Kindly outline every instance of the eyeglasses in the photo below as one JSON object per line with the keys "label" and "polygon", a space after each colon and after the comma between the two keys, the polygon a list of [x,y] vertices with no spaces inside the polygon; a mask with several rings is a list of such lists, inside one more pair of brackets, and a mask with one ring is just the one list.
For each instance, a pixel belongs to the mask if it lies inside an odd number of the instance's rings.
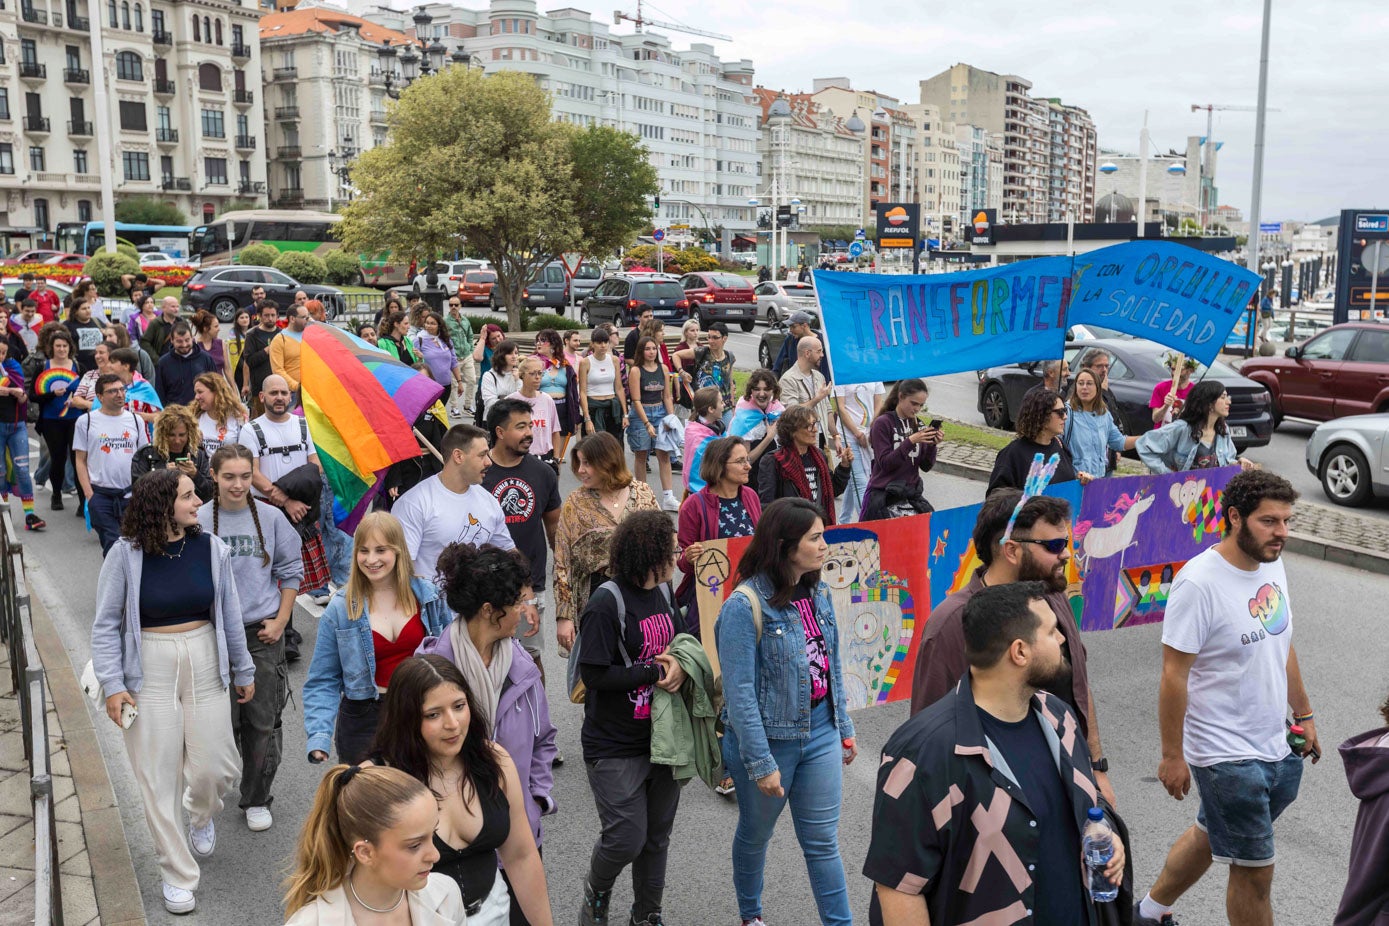
{"label": "eyeglasses", "polygon": [[1058,555],[1066,549],[1069,541],[1066,537],[1047,539],[1028,539],[1012,537],[1013,541],[1023,544],[1032,544],[1040,546],[1048,552],[1054,555]]}
{"label": "eyeglasses", "polygon": [[461,307],[461,302],[453,301],[449,302],[449,307]]}
{"label": "eyeglasses", "polygon": [[1067,417],[1068,411],[1064,406],[1060,408],[1056,408],[1052,410],[1052,414],[1056,415],[1058,417],[1063,418]]}

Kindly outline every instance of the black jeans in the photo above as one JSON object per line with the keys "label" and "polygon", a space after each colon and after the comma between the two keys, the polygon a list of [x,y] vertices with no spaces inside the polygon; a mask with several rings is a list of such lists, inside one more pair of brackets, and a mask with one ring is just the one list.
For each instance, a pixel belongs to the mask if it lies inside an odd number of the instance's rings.
{"label": "black jeans", "polygon": [[51,462],[49,478],[53,496],[57,497],[61,494],[68,458],[71,452],[76,424],[76,419],[67,420],[47,418],[41,418],[35,428],[43,438],[47,447]]}
{"label": "black jeans", "polygon": [[281,716],[288,699],[289,683],[283,634],[274,644],[265,644],[257,637],[263,621],[245,627],[247,646],[255,668],[255,694],[250,702],[238,705],[234,687],[231,696],[231,714],[233,731],[242,759],[242,768],[240,808],[269,806],[273,800],[271,789],[283,752]]}
{"label": "black jeans", "polygon": [[339,763],[358,764],[368,757],[377,729],[382,699],[358,700],[343,698],[340,703],[335,729],[334,741]]}
{"label": "black jeans", "polygon": [[621,407],[619,399],[615,396],[609,399],[601,400],[588,399],[589,414],[592,420],[594,433],[605,431],[613,436],[622,444],[624,431],[624,417],[621,412]]}
{"label": "black jeans", "polygon": [[669,841],[680,797],[680,789],[669,766],[653,765],[647,755],[630,758],[607,758],[584,762],[602,829],[591,856],[589,882],[596,891],[609,891],[624,867],[631,864],[634,899],[631,917],[638,922],[661,910],[666,872]]}

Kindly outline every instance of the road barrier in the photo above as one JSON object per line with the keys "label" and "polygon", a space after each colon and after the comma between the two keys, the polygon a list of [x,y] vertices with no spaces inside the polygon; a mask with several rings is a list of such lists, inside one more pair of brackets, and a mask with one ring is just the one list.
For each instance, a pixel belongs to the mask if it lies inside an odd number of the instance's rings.
{"label": "road barrier", "polygon": [[29,768],[35,850],[34,870],[35,922],[41,926],[62,926],[63,918],[58,853],[47,725],[45,673],[33,639],[30,597],[24,572],[23,547],[18,538],[10,510],[0,511],[0,638],[7,646],[11,672],[11,683],[19,704],[24,752]]}

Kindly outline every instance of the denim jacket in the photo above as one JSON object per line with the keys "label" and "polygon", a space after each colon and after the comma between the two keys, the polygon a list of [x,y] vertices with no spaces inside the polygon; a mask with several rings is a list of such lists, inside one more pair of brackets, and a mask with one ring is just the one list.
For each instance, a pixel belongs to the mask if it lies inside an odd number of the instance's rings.
{"label": "denim jacket", "polygon": [[[725,701],[722,721],[735,730],[746,772],[755,781],[779,769],[770,749],[768,740],[809,740],[811,733],[811,683],[804,628],[794,603],[778,608],[770,604],[772,582],[760,573],[748,581],[760,598],[763,633],[758,641],[750,604],[743,594],[730,594],[720,612],[715,629],[718,655],[722,670]],[[813,592],[813,604],[825,641],[830,669],[830,695],[832,714],[841,738],[854,737],[854,726],[847,713],[839,651],[837,625],[827,586],[822,581]]]}
{"label": "denim jacket", "polygon": [[[1192,437],[1190,424],[1185,421],[1178,420],[1141,435],[1135,447],[1142,462],[1155,474],[1191,470],[1198,448],[1198,442]],[[1216,436],[1214,448],[1219,468],[1236,462],[1239,454],[1228,432]]]}
{"label": "denim jacket", "polygon": [[[380,696],[375,683],[376,664],[368,612],[364,610],[356,621],[349,621],[345,590],[338,590],[320,617],[314,652],[302,693],[305,727],[307,738],[306,755],[318,750],[331,754],[333,733],[340,698],[351,700],[375,700]],[[411,588],[419,604],[426,636],[438,636],[452,617],[443,598],[433,584],[416,576],[411,581]]]}

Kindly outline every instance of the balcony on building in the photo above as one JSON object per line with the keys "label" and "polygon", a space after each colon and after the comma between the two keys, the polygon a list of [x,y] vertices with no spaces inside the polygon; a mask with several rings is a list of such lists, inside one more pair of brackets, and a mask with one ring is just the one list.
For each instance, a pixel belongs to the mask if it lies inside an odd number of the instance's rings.
{"label": "balcony on building", "polygon": [[387,114],[385,110],[372,110],[370,114],[370,123],[374,125],[387,125]]}
{"label": "balcony on building", "polygon": [[282,81],[280,80],[292,81],[297,80],[297,66],[287,66],[285,67],[277,67],[272,70],[272,81]]}
{"label": "balcony on building", "polygon": [[156,130],[156,141],[160,144],[177,144],[179,141],[179,133],[177,129],[166,127],[158,127]]}
{"label": "balcony on building", "polygon": [[86,69],[74,68],[64,68],[64,82],[68,84],[90,84],[91,78],[90,72]]}
{"label": "balcony on building", "polygon": [[372,68],[368,77],[368,83],[370,87],[385,87],[387,84],[387,77],[386,72],[378,68]]}
{"label": "balcony on building", "polygon": [[173,43],[173,37],[170,32],[162,30],[157,30],[152,32],[152,43],[157,46],[171,46]]}
{"label": "balcony on building", "polygon": [[230,47],[230,51],[231,57],[235,60],[243,62],[247,60],[251,57],[251,50],[250,46],[244,43],[237,43],[233,42]]}
{"label": "balcony on building", "polygon": [[19,65],[19,75],[21,79],[39,81],[46,80],[46,65],[37,62],[29,61],[21,61]]}
{"label": "balcony on building", "polygon": [[277,206],[302,206],[304,203],[304,190],[300,187],[282,189],[276,197],[274,203]]}
{"label": "balcony on building", "polygon": [[275,117],[277,121],[297,121],[299,118],[299,109],[297,105],[292,106],[281,106],[275,108]]}
{"label": "balcony on building", "polygon": [[21,3],[20,7],[21,19],[23,23],[34,25],[43,25],[45,26],[49,24],[49,16],[47,11],[35,8],[31,3]]}
{"label": "balcony on building", "polygon": [[153,91],[156,96],[170,96],[175,94],[176,86],[174,80],[159,78],[153,79]]}
{"label": "balcony on building", "polygon": [[66,24],[68,29],[80,32],[89,32],[91,23],[89,18],[78,14],[75,3],[69,2],[66,5]]}
{"label": "balcony on building", "polygon": [[261,181],[253,181],[243,180],[238,183],[237,190],[238,194],[261,194],[265,192],[266,186],[265,182]]}
{"label": "balcony on building", "polygon": [[68,121],[67,126],[69,136],[78,137],[91,137],[94,133],[94,127],[92,121]]}
{"label": "balcony on building", "polygon": [[184,177],[177,177],[169,175],[163,175],[161,182],[161,188],[166,191],[186,191],[191,192],[192,188],[192,183],[190,178]]}
{"label": "balcony on building", "polygon": [[23,120],[23,127],[25,132],[29,134],[48,134],[51,129],[50,119],[46,117],[36,116],[26,116]]}
{"label": "balcony on building", "polygon": [[241,89],[234,89],[232,101],[234,105],[243,106],[249,106],[254,104],[254,92],[249,90]]}
{"label": "balcony on building", "polygon": [[235,148],[238,150],[254,150],[257,146],[257,137],[252,135],[238,135],[235,139]]}
{"label": "balcony on building", "polygon": [[281,146],[277,148],[277,158],[284,160],[299,160],[302,156],[302,150],[300,146],[295,145],[293,146]]}

